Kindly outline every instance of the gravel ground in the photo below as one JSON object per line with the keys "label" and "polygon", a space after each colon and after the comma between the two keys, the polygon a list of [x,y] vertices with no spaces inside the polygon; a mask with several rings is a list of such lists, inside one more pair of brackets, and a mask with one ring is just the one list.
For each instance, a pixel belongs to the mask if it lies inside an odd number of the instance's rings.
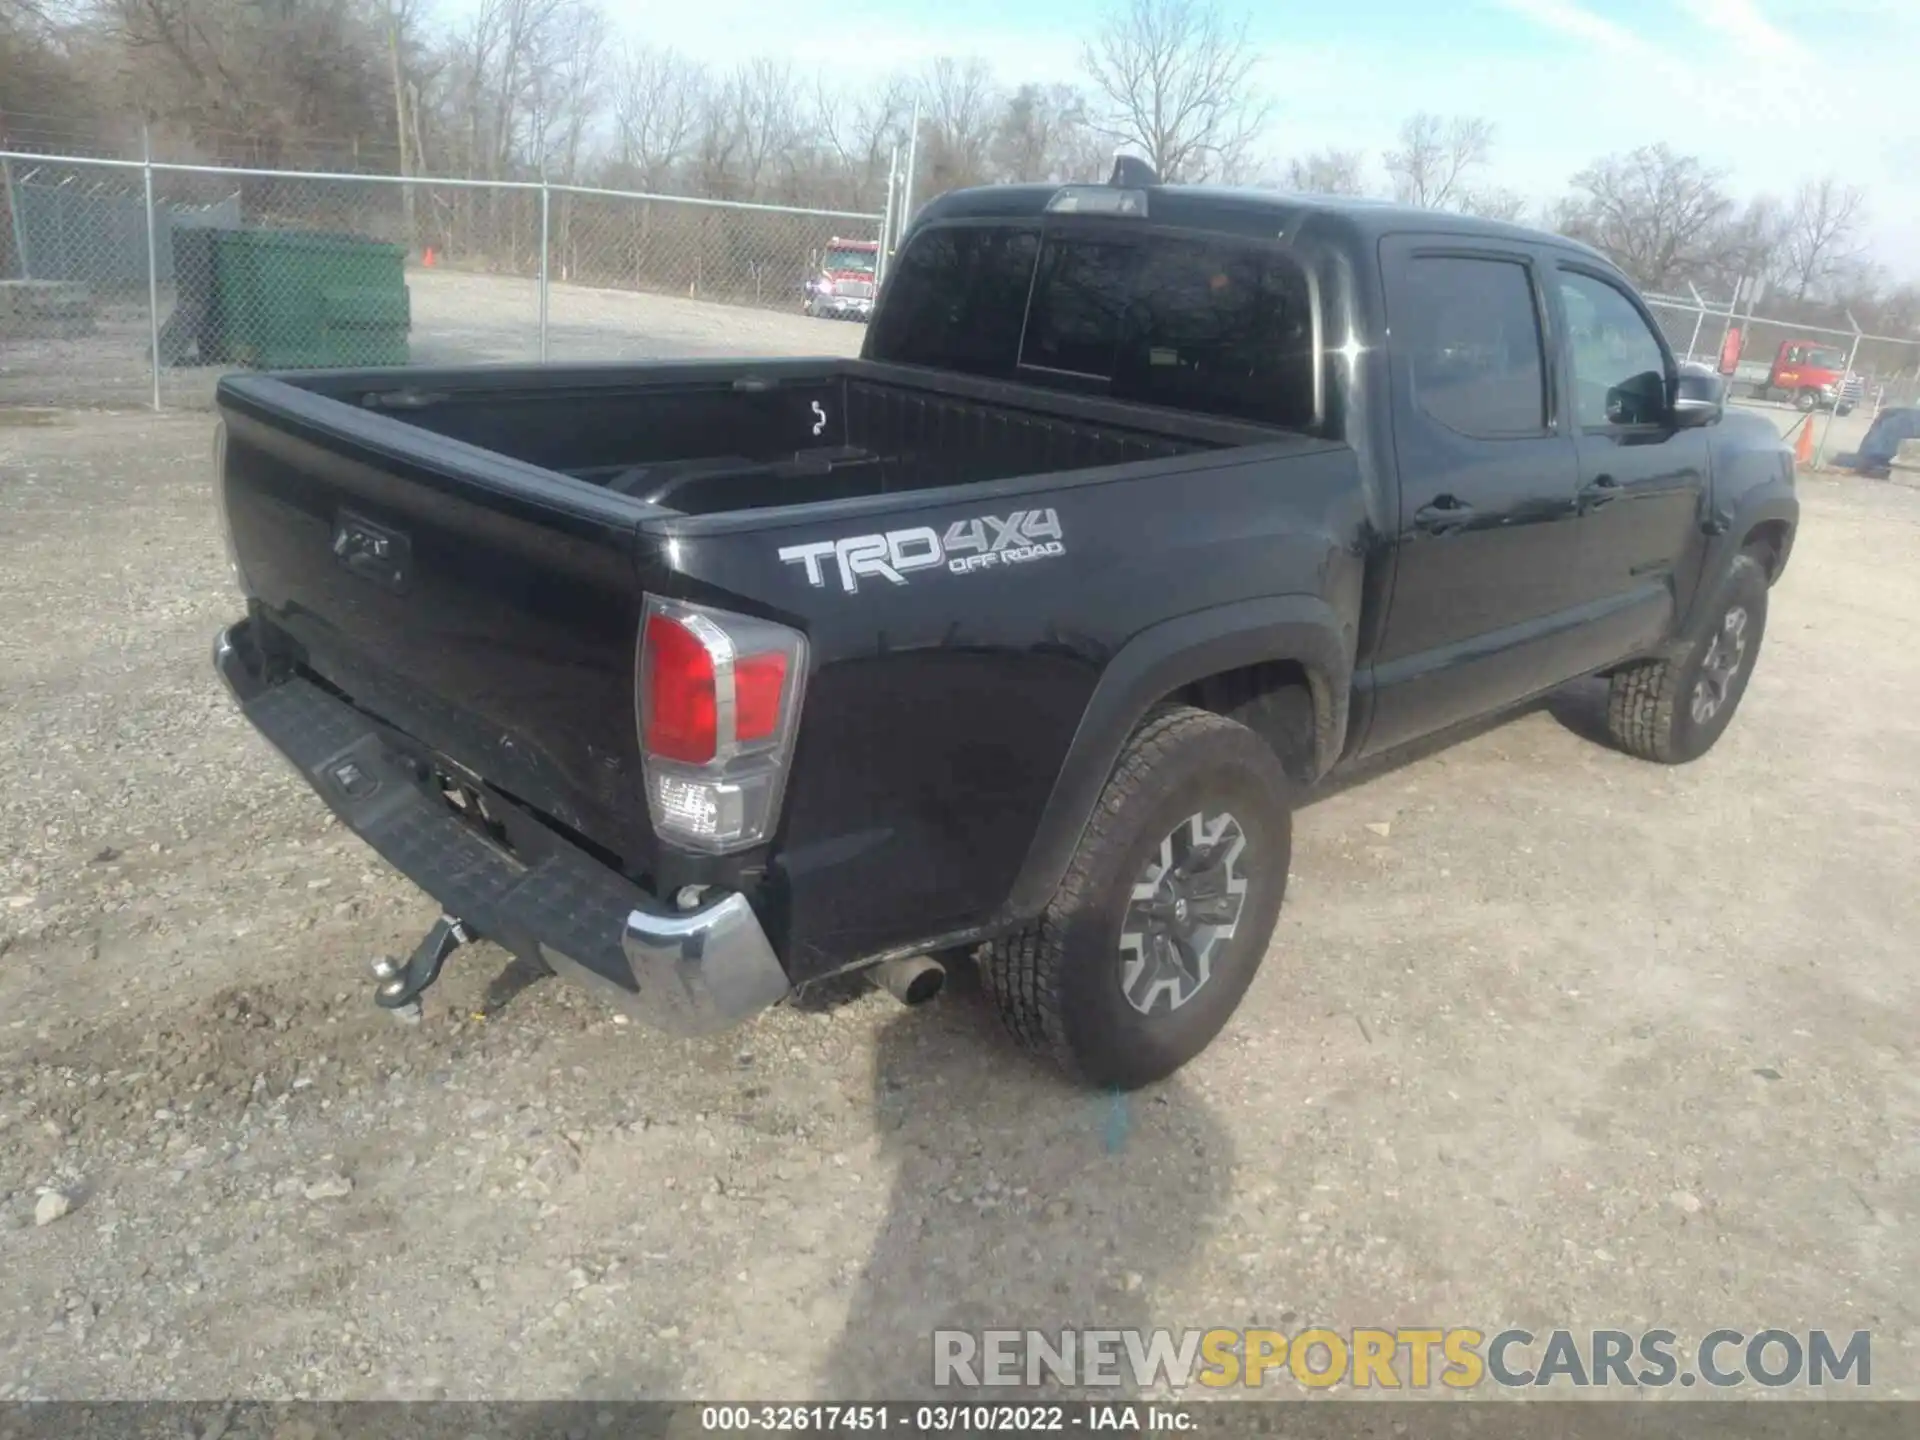
{"label": "gravel ground", "polygon": [[1810,479],[1804,529],[1743,714],[1711,758],[1679,771],[1643,765],[1591,743],[1592,688],[1318,799],[1300,815],[1293,890],[1268,964],[1224,1039],[1174,1081],[1124,1102],[1074,1092],[1002,1041],[965,981],[914,1013],[869,990],[827,1010],[781,1009],[728,1036],[694,1043],[651,1035],[484,945],[460,953],[414,1029],[374,1010],[366,960],[414,942],[435,909],[340,828],[231,710],[207,665],[209,637],[235,610],[208,495],[206,418],[1,411],[0,415],[0,1251],[0,1397],[902,1397],[927,1390],[934,1325],[1647,1327],[1871,1329],[1877,1395],[1920,1395],[1920,1087],[1915,1062],[1920,666],[1906,637],[1920,600],[1920,493],[1894,484]]}

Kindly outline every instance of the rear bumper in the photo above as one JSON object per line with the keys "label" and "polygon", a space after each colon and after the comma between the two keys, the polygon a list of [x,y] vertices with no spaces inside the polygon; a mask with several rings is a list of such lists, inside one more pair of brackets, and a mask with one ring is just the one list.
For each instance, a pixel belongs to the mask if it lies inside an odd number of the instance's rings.
{"label": "rear bumper", "polygon": [[855,317],[863,319],[870,319],[875,302],[870,298],[820,296],[814,299],[813,306],[816,315],[824,316]]}
{"label": "rear bumper", "polygon": [[213,664],[249,721],[282,753],[345,825],[475,932],[593,989],[638,1019],[670,1033],[699,1034],[724,1029],[777,1002],[789,989],[786,975],[745,897],[735,892],[691,911],[672,910],[577,846],[542,827],[537,853],[512,854],[464,823],[426,783],[418,758],[394,749],[374,722],[326,690],[302,678],[267,681],[257,663],[247,621],[224,630],[214,641]]}

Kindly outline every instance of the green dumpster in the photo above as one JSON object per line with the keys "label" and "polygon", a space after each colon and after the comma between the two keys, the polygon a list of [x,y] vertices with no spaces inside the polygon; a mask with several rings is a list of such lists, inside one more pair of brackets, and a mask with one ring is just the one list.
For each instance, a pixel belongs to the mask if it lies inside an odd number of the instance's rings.
{"label": "green dumpster", "polygon": [[224,229],[213,232],[213,304],[216,358],[250,367],[278,369],[406,365],[409,359],[410,306],[404,278],[404,247],[354,236],[259,229]]}

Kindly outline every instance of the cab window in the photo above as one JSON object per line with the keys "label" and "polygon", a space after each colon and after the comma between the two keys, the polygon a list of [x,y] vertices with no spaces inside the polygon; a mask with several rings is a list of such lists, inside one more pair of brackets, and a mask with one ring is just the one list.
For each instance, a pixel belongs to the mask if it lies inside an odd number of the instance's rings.
{"label": "cab window", "polygon": [[1617,287],[1593,276],[1562,271],[1558,282],[1572,368],[1574,410],[1577,422],[1584,428],[1659,424],[1667,418],[1669,406],[1665,352],[1645,318]]}
{"label": "cab window", "polygon": [[1311,291],[1303,268],[1284,248],[1265,243],[1144,231],[1117,224],[1110,231],[1093,227],[1050,230],[1037,245],[1031,230],[955,226],[925,230],[909,242],[867,343],[871,357],[1001,376],[1030,384],[1290,428],[1309,428],[1317,419]]}

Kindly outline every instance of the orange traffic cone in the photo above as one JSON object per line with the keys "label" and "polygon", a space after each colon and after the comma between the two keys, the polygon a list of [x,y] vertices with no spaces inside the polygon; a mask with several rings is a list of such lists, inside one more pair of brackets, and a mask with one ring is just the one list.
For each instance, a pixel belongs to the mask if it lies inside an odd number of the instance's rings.
{"label": "orange traffic cone", "polygon": [[1812,468],[1814,452],[1812,415],[1808,415],[1801,423],[1795,450],[1796,467],[1801,468]]}
{"label": "orange traffic cone", "polygon": [[435,264],[436,257],[434,248],[430,246],[425,248],[423,256],[423,265],[427,268],[432,268]]}

